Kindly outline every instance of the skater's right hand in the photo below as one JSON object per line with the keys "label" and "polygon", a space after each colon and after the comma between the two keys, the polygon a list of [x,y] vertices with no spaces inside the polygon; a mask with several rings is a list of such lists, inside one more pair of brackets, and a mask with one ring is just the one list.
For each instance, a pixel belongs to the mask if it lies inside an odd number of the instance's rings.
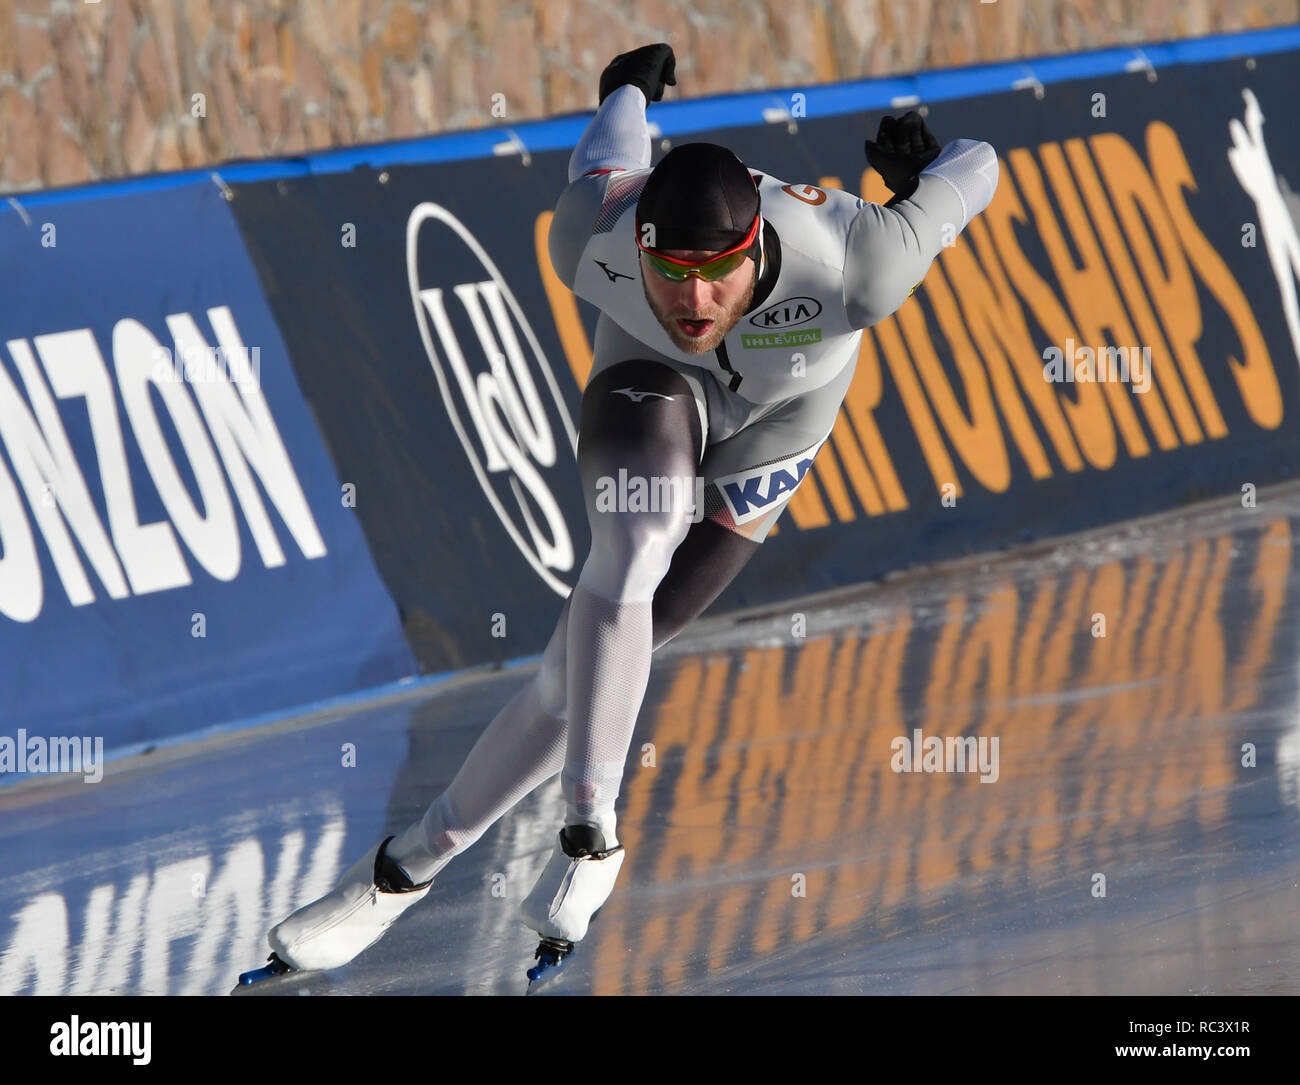
{"label": "skater's right hand", "polygon": [[633,85],[642,90],[648,102],[661,100],[666,86],[675,86],[675,56],[671,47],[665,42],[641,47],[632,51],[616,56],[602,72],[599,85],[599,102],[603,102],[607,96],[620,87],[626,85]]}

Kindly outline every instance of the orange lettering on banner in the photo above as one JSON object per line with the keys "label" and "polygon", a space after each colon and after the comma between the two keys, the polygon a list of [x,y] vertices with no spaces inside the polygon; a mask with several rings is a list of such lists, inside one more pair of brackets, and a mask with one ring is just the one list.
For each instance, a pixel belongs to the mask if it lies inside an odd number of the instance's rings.
{"label": "orange lettering on banner", "polygon": [[[789,518],[797,528],[810,529],[829,526],[831,519],[818,488],[810,485],[799,485],[787,502]],[[822,459],[824,451],[818,453],[815,463]]]}
{"label": "orange lettering on banner", "polygon": [[[985,219],[989,211],[966,227],[973,249],[955,246],[945,258],[945,267],[951,262],[957,269],[952,278],[969,327],[982,352],[1012,434],[1034,478],[1050,477],[1052,468],[1016,392],[1016,378],[1032,406],[1066,470],[1081,471],[1083,462],[1053,388],[1043,379],[1043,360],[1037,355],[1019,299],[1009,283]],[[1010,204],[997,210],[1004,216],[1017,207],[1012,184],[1000,184],[994,203],[1005,200]]]}
{"label": "orange lettering on banner", "polygon": [[883,515],[886,510],[877,487],[853,431],[846,409],[842,406],[831,434],[831,441],[854,492],[869,515]]}
{"label": "orange lettering on banner", "polygon": [[[844,426],[844,415],[853,426],[848,434],[856,434],[857,443],[866,455],[871,473],[878,485],[881,498],[888,511],[899,511],[909,506],[873,413],[880,404],[883,392],[880,364],[873,334],[867,330],[861,337],[856,371],[837,423],[837,430]],[[859,496],[870,512],[871,506],[861,490]]]}
{"label": "orange lettering on banner", "polygon": [[[1035,347],[1027,331],[1020,305],[1009,287],[990,244],[986,225],[977,218],[967,228],[972,244],[955,244],[944,251],[943,264],[961,305],[960,318],[982,354],[998,404],[1015,443],[1034,478],[1046,478],[1052,474],[1051,466],[1025,409],[1011,369],[1015,365],[1022,384],[1064,460],[1072,460],[1077,468],[1082,464],[1053,392],[1043,379],[1041,366],[1034,361]],[[972,246],[979,246],[981,259],[977,260]],[[989,281],[990,277],[997,280],[996,289]]]}
{"label": "orange lettering on banner", "polygon": [[953,446],[969,470],[986,489],[995,492],[1004,492],[1010,484],[1011,471],[1003,434],[984,368],[971,343],[943,271],[937,261],[927,272],[923,288],[925,298],[932,304],[961,377],[969,415],[968,419],[936,354],[925,317],[919,304],[904,304],[897,315],[931,402]]}
{"label": "orange lettering on banner", "polygon": [[874,334],[881,348],[899,391],[914,431],[938,489],[947,484],[953,484],[955,496],[961,496],[962,489],[953,463],[947,452],[899,332],[898,322],[900,315],[909,308],[919,312],[918,302],[913,298],[907,301],[897,313],[882,320],[863,333],[864,337]]}
{"label": "orange lettering on banner", "polygon": [[811,471],[841,522],[851,521],[857,518],[836,456],[833,441],[827,443],[818,451]]}
{"label": "orange lettering on banner", "polygon": [[1262,428],[1273,429],[1281,423],[1283,412],[1281,393],[1268,349],[1252,311],[1240,288],[1216,251],[1199,229],[1184,200],[1182,189],[1198,190],[1176,135],[1164,122],[1153,122],[1147,128],[1147,157],[1152,164],[1158,188],[1193,266],[1209,290],[1224,308],[1241,342],[1245,359],[1228,358],[1229,367],[1251,419]]}
{"label": "orange lettering on banner", "polygon": [[550,259],[548,241],[553,212],[547,211],[539,215],[535,223],[534,242],[539,271],[563,349],[579,389],[585,389],[592,365],[592,350],[578,312],[576,297],[557,276]]}
{"label": "orange lettering on banner", "polygon": [[1092,137],[1089,142],[1128,241],[1137,260],[1141,280],[1160,315],[1161,322],[1206,433],[1213,439],[1226,435],[1227,428],[1195,347],[1202,333],[1201,307],[1185,254],[1152,177],[1136,151],[1121,137],[1110,132]]}
{"label": "orange lettering on banner", "polygon": [[[1065,150],[1125,300],[1140,333],[1141,343],[1128,346],[1144,350],[1141,357],[1149,358],[1149,391],[1139,394],[1139,402],[1146,406],[1149,398],[1164,394],[1183,443],[1200,443],[1203,436],[1175,365],[1117,224],[1083,140],[1071,139],[1065,142]],[[1122,173],[1146,172],[1136,153],[1113,164]],[[1128,235],[1135,252],[1146,240],[1145,235]],[[1129,365],[1135,364],[1130,355]]]}
{"label": "orange lettering on banner", "polygon": [[[1028,216],[1017,195],[1011,172],[1003,169],[1000,175],[998,195],[985,213],[996,251],[1012,282],[1050,343],[1062,350],[1067,340],[1079,341],[1080,337],[1052,289],[1037,273],[1021,249],[1015,230],[1015,223],[1028,223]],[[1091,466],[1106,470],[1114,464],[1117,450],[1114,428],[1099,386],[1089,383],[1058,386],[1057,394],[1083,455]],[[1049,215],[1038,171],[1029,152],[1018,152],[1017,176],[1029,202],[1038,216]],[[1034,362],[1045,387],[1052,389],[1043,376],[1043,361],[1041,356]],[[1080,469],[1063,456],[1063,464],[1070,470]],[[986,259],[986,266],[993,266],[993,261]]]}
{"label": "orange lettering on banner", "polygon": [[[1084,343],[1096,351],[1096,363],[1101,363],[1105,344],[1134,345],[1136,338],[1083,208],[1058,143],[1040,145],[1039,154],[1081,263],[1076,266],[1053,219],[1050,229],[1040,232],[1064,294],[1082,331]],[[1103,381],[1102,386],[1130,456],[1139,457],[1149,455],[1150,446],[1138,420],[1128,385],[1115,381]],[[1140,396],[1160,448],[1175,448],[1178,442],[1158,394]]]}
{"label": "orange lettering on banner", "polygon": [[884,205],[894,195],[888,189],[878,172],[872,168],[868,167],[863,172],[860,179],[859,192],[865,201]]}

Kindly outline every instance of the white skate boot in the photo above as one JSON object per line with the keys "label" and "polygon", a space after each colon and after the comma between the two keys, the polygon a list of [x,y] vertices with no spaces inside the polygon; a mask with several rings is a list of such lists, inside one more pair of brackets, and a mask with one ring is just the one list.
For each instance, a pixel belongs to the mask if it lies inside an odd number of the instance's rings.
{"label": "white skate boot", "polygon": [[298,910],[270,931],[267,938],[276,958],[293,970],[324,970],[342,966],[379,940],[390,925],[405,911],[427,895],[432,879],[416,885],[384,850],[394,837],[390,836],[370,851],[343,875],[336,888],[323,898]]}
{"label": "white skate boot", "polygon": [[528,971],[531,992],[537,984],[557,972],[573,949],[573,944],[586,936],[592,915],[603,905],[612,892],[625,855],[623,848],[615,839],[613,814],[606,817],[602,828],[580,825],[567,826],[560,832],[552,855],[533,889],[521,905],[520,914],[524,923],[539,933],[542,939],[535,956],[540,963]]}

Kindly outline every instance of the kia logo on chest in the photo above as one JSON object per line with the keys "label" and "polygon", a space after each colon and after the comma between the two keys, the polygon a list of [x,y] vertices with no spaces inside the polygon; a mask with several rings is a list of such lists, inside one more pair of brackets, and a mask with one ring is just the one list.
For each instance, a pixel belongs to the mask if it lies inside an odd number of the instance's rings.
{"label": "kia logo on chest", "polygon": [[802,324],[817,317],[822,311],[822,304],[812,297],[796,297],[776,302],[750,317],[750,323],[759,328],[783,328]]}

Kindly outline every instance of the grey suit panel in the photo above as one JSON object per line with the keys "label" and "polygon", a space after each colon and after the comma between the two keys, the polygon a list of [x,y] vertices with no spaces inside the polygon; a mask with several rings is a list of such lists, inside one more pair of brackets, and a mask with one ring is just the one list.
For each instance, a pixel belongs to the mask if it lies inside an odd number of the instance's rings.
{"label": "grey suit panel", "polygon": [[600,216],[603,203],[604,175],[579,178],[567,186],[558,200],[550,228],[548,246],[552,263],[559,278],[568,288],[573,289],[579,262],[592,234],[593,225]]}
{"label": "grey suit panel", "polygon": [[890,208],[867,203],[850,226],[844,270],[845,306],[855,327],[866,328],[895,312],[924,277],[934,259],[967,226],[971,218],[989,205],[996,187],[998,172],[996,154],[989,144],[960,138],[949,143],[939,157],[921,173],[914,195]]}

